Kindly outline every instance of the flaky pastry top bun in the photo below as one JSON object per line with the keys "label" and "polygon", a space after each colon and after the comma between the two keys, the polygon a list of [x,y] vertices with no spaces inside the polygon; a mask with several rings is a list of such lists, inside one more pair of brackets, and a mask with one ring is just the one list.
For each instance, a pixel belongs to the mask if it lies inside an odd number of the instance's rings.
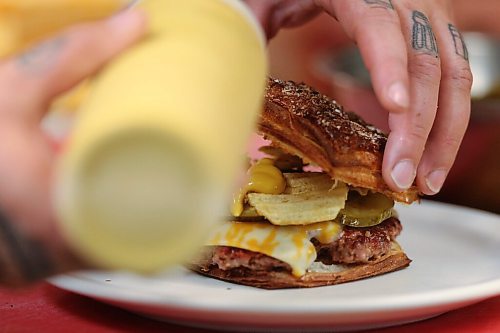
{"label": "flaky pastry top bun", "polygon": [[266,91],[264,109],[259,120],[259,131],[267,139],[272,141],[272,145],[288,153],[299,156],[307,163],[319,166],[334,179],[340,180],[353,186],[365,188],[382,193],[396,201],[407,203],[411,203],[419,199],[419,193],[415,185],[403,192],[396,192],[390,189],[383,179],[381,170],[384,150],[388,136],[376,128],[367,124],[358,116],[350,112],[345,112],[339,104],[304,84],[298,84],[291,81],[283,81],[270,78]]}

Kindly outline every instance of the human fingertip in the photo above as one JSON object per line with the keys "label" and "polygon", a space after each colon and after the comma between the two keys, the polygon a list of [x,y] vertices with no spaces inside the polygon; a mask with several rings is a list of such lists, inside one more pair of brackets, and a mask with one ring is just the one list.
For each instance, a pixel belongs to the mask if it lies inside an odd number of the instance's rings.
{"label": "human fingertip", "polygon": [[398,162],[393,168],[391,172],[391,177],[394,183],[400,191],[406,190],[411,187],[416,177],[416,169],[415,165],[413,161],[409,159],[405,159]]}
{"label": "human fingertip", "polygon": [[446,170],[442,169],[438,169],[431,172],[427,175],[425,179],[425,183],[428,188],[431,192],[429,193],[425,193],[431,195],[436,194],[440,191],[444,183],[447,176],[447,174]]}
{"label": "human fingertip", "polygon": [[409,108],[410,104],[410,97],[409,92],[407,87],[403,82],[399,81],[392,83],[389,87],[387,91],[387,95],[391,102],[403,109],[405,109]]}

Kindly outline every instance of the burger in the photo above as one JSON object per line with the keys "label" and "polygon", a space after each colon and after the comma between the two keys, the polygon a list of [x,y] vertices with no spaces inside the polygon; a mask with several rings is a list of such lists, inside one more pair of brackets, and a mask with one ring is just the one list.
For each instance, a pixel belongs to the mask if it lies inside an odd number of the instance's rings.
{"label": "burger", "polygon": [[345,112],[340,105],[306,85],[269,78],[266,90],[264,107],[259,120],[259,133],[272,143],[260,149],[269,156],[253,162],[248,172],[248,181],[235,196],[230,217],[213,229],[201,254],[189,267],[193,270],[206,276],[239,284],[268,289],[314,287],[343,283],[387,273],[407,267],[411,261],[396,240],[403,228],[393,205],[396,201],[409,204],[419,199],[419,193],[415,186],[401,193],[391,190],[382,178],[381,167],[387,136],[352,113]]}

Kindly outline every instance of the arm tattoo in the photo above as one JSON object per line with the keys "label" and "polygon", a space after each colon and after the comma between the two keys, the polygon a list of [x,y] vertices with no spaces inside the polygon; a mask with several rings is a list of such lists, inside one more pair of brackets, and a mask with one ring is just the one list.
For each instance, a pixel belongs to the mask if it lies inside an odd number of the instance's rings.
{"label": "arm tattoo", "polygon": [[61,37],[45,42],[37,46],[33,49],[21,55],[17,58],[17,62],[19,66],[23,69],[28,71],[34,74],[39,74],[44,72],[49,69],[56,62],[55,59],[60,51],[64,46],[66,42],[65,38]]}
{"label": "arm tattoo", "polygon": [[50,257],[40,242],[27,236],[22,234],[15,226],[8,221],[4,215],[0,211],[0,283],[5,283],[8,285],[18,285],[33,282],[44,278],[56,273],[56,266],[49,257]]}
{"label": "arm tattoo", "polygon": [[412,35],[412,45],[413,49],[431,54],[432,55],[438,56],[438,51],[437,42],[429,21],[426,15],[421,12],[417,11],[413,11],[412,18],[413,22]]}
{"label": "arm tattoo", "polygon": [[459,31],[453,24],[449,24],[448,26],[453,40],[456,54],[468,61],[469,59],[468,50],[462,35]]}
{"label": "arm tattoo", "polygon": [[390,9],[394,9],[393,5],[391,0],[364,0],[364,2],[372,7],[385,8]]}

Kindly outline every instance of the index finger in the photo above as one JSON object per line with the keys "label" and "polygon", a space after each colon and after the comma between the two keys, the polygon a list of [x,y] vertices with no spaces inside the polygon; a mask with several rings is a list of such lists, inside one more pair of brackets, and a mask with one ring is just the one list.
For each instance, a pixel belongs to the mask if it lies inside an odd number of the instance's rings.
{"label": "index finger", "polygon": [[384,157],[383,168],[384,178],[393,189],[404,190],[410,187],[414,182],[422,154],[426,148],[428,136],[433,125],[438,105],[439,90],[441,81],[441,62],[439,57],[438,46],[430,20],[424,10],[427,8],[420,8],[412,2],[405,3],[401,2],[398,6],[408,44],[409,70],[411,78],[411,96],[412,104],[409,112],[402,114],[391,114],[389,118],[389,126],[391,130],[386,147],[386,153]]}

